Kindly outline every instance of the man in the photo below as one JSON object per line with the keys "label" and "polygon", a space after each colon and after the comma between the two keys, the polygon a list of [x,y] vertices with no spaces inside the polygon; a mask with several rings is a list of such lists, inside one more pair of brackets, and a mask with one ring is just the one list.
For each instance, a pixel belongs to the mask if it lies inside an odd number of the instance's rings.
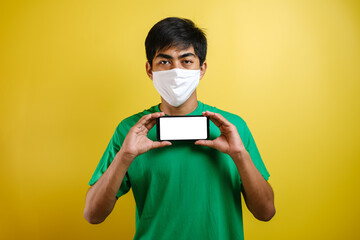
{"label": "man", "polygon": [[[117,199],[132,188],[136,204],[136,232],[133,239],[243,239],[243,229],[241,199],[241,191],[248,208],[257,219],[268,222],[275,213],[273,190],[267,181],[270,176],[263,163],[253,138],[245,122],[238,116],[205,104],[197,100],[196,88],[207,69],[206,57],[207,43],[204,33],[189,20],[177,18],[167,18],[154,25],[149,32],[145,42],[147,58],[146,71],[161,96],[161,103],[125,119],[119,124],[90,182],[91,186],[87,194],[84,216],[89,223],[101,223],[111,212]],[[158,117],[166,115],[202,115],[210,117],[210,140],[204,140],[181,142],[156,141],[156,132],[154,126]]]}

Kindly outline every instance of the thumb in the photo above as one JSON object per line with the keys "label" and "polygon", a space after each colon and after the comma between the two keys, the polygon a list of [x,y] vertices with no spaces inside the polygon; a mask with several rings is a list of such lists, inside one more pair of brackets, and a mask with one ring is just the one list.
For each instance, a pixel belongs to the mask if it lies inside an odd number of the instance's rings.
{"label": "thumb", "polygon": [[163,142],[154,141],[152,144],[152,149],[155,148],[159,148],[172,145],[172,143],[168,141],[161,141]]}
{"label": "thumb", "polygon": [[210,147],[214,147],[214,144],[212,140],[199,140],[194,143],[197,145],[206,146]]}

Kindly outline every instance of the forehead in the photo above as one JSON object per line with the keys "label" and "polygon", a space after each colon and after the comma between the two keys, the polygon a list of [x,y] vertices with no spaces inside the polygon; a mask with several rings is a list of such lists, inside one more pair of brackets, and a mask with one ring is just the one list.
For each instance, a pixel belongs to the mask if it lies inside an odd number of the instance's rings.
{"label": "forehead", "polygon": [[156,52],[155,57],[160,54],[164,54],[169,55],[173,57],[180,56],[187,53],[192,53],[196,56],[194,49],[192,45],[191,44],[188,48],[184,48],[180,46],[173,46],[166,48],[161,49]]}

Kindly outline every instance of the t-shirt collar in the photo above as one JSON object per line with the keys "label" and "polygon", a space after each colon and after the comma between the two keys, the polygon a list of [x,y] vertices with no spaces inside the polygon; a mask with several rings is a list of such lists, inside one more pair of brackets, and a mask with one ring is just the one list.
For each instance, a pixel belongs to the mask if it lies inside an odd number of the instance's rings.
{"label": "t-shirt collar", "polygon": [[[204,110],[204,104],[198,100],[197,103],[198,101],[198,105],[196,109],[192,112],[188,114],[186,114],[186,116],[191,115],[202,115],[202,113]],[[159,104],[155,106],[155,112],[160,112],[160,110],[159,105],[161,104]]]}

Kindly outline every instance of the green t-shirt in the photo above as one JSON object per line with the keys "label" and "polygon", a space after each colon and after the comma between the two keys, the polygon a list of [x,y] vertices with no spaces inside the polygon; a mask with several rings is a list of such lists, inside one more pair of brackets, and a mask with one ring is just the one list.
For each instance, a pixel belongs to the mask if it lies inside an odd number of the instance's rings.
{"label": "green t-shirt", "polygon": [[[170,146],[151,150],[135,158],[124,177],[122,184],[117,194],[117,198],[128,192],[131,186],[136,204],[136,231],[134,239],[167,239],[201,239],[214,240],[224,239],[228,240],[243,239],[243,228],[241,199],[242,183],[237,169],[230,156],[208,147],[195,145],[193,141],[179,141]],[[158,104],[144,111],[124,119],[117,127],[89,183],[92,186],[106,170],[121,147],[125,137],[132,126],[144,115],[156,112],[160,112]],[[269,174],[264,165],[254,140],[244,120],[238,116],[205,104],[198,100],[198,106],[190,115],[199,115],[206,110],[219,113],[236,126],[245,147],[255,165],[264,178],[268,180]],[[214,139],[220,135],[219,129],[210,120],[210,139]],[[148,133],[148,139],[156,141],[156,125]]]}

